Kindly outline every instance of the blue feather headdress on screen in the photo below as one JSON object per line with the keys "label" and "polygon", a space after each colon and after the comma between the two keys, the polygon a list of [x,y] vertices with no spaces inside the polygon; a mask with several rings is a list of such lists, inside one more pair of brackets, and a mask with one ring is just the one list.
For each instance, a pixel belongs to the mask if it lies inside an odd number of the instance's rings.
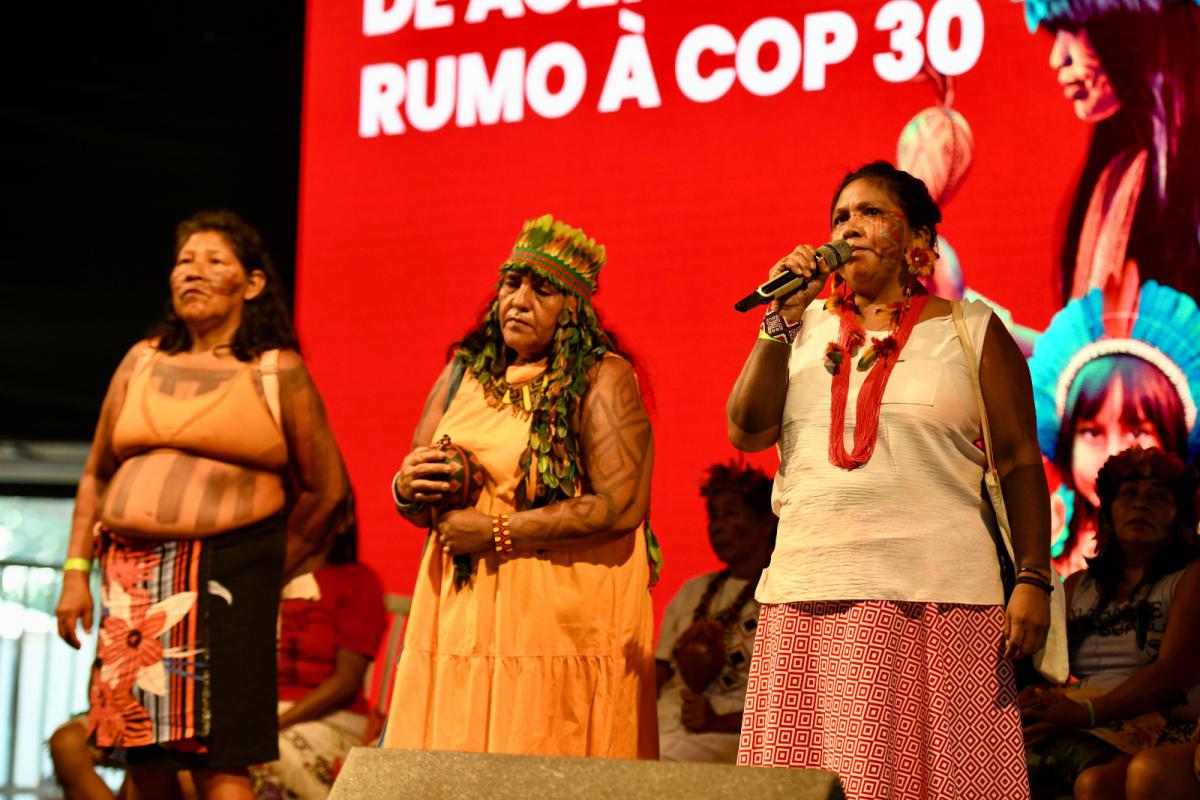
{"label": "blue feather headdress on screen", "polygon": [[1162,372],[1179,397],[1186,429],[1188,460],[1194,463],[1200,455],[1200,428],[1197,424],[1197,399],[1200,395],[1200,312],[1195,301],[1186,295],[1149,280],[1141,287],[1136,314],[1127,336],[1113,336],[1109,333],[1113,320],[1105,316],[1102,293],[1097,288],[1081,298],[1071,301],[1057,313],[1036,344],[1029,365],[1033,384],[1039,443],[1043,454],[1050,459],[1055,458],[1063,418],[1081,370],[1097,358],[1118,355],[1131,356],[1147,362]]}

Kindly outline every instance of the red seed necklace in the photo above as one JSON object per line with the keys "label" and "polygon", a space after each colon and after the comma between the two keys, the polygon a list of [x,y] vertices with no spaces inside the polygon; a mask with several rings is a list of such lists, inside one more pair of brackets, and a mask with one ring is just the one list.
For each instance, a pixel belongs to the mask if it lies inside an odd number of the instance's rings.
{"label": "red seed necklace", "polygon": [[[919,282],[913,281],[903,301],[892,306],[893,330],[889,335],[863,348],[867,338],[865,330],[860,322],[853,292],[845,281],[841,279],[826,304],[826,308],[840,316],[839,339],[829,344],[826,353],[825,365],[832,373],[829,460],[834,465],[847,470],[858,468],[869,462],[876,444],[882,397],[892,370],[930,298]],[[857,368],[870,371],[861,388],[857,400],[853,450],[847,454],[844,440],[845,418],[848,401],[850,377],[849,361],[861,351]]]}

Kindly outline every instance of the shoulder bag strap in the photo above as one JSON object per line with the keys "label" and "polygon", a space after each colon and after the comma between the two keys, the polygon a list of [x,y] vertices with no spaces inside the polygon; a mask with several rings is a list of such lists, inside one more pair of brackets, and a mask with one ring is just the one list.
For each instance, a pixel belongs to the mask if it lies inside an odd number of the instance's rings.
{"label": "shoulder bag strap", "polygon": [[448,409],[460,386],[466,370],[466,365],[463,359],[455,356],[451,364],[451,369],[448,379],[447,395],[443,407],[443,411]]}
{"label": "shoulder bag strap", "polygon": [[982,392],[978,369],[978,358],[965,323],[961,301],[952,301],[952,313],[958,336],[966,358],[978,407],[988,471],[995,473],[996,469],[994,462],[991,436],[985,401]]}
{"label": "shoulder bag strap", "polygon": [[985,401],[982,392],[978,368],[978,360],[964,318],[961,301],[952,301],[952,314],[960,343],[963,349],[971,376],[978,407],[986,461],[984,481],[988,496],[992,504],[1004,552],[1000,555],[1007,555],[1010,565],[1015,565],[1016,561],[1011,531],[998,473],[994,463],[992,442]]}

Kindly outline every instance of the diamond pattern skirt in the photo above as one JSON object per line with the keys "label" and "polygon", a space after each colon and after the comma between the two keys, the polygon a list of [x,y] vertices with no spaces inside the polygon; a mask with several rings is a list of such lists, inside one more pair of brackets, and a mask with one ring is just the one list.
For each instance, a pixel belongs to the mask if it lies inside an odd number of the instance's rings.
{"label": "diamond pattern skirt", "polygon": [[1029,798],[1029,789],[1012,663],[998,657],[1005,611],[1001,607],[888,601],[816,601],[762,606],[747,692],[739,753],[740,765],[811,768],[837,771],[849,800],[921,800],[936,798]]}

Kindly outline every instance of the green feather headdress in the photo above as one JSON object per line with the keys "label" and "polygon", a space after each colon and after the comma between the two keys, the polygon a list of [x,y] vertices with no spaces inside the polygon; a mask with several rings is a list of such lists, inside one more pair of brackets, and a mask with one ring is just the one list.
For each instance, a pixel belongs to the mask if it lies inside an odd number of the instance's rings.
{"label": "green feather headdress", "polygon": [[516,270],[531,269],[551,281],[564,291],[582,298],[589,298],[597,289],[598,274],[606,259],[606,249],[587,236],[583,231],[556,220],[548,214],[525,222],[508,260],[501,267],[501,273]]}
{"label": "green feather headdress", "polygon": [[474,348],[465,343],[456,354],[484,389],[491,403],[510,406],[513,412],[531,416],[529,443],[519,463],[526,476],[526,500],[531,508],[543,506],[578,495],[580,478],[579,443],[582,398],[587,393],[589,372],[612,348],[612,342],[600,324],[589,297],[595,291],[597,275],[605,260],[605,249],[579,230],[545,216],[525,222],[512,254],[500,267],[501,277],[510,272],[534,271],[556,285],[567,294],[555,331],[545,372],[524,385],[511,386],[506,382],[507,354],[500,326],[498,297],[493,300],[484,318],[482,345]]}

